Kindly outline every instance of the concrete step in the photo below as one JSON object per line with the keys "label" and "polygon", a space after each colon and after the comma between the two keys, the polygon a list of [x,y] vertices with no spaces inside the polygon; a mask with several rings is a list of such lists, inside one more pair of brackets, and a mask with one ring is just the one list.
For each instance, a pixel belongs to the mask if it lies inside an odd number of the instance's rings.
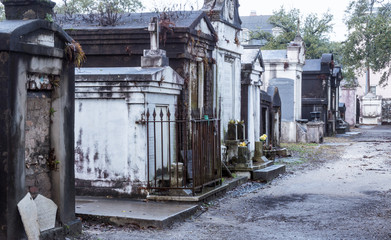
{"label": "concrete step", "polygon": [[273,166],[274,162],[266,159],[266,157],[263,156],[263,158],[265,158],[265,162],[260,165],[261,166],[260,169],[263,169],[268,167]]}
{"label": "concrete step", "polygon": [[151,227],[161,229],[168,227],[175,222],[182,221],[195,213],[198,209],[198,205],[193,203],[187,204],[173,203],[144,201],[138,201],[126,199],[111,199],[95,197],[78,197],[76,199],[76,215],[85,220],[91,220],[123,226],[128,224],[132,224],[146,229]]}
{"label": "concrete step", "polygon": [[257,170],[252,172],[252,178],[253,180],[257,180],[266,181],[267,182],[272,180],[282,174],[286,172],[286,168],[285,165],[273,165],[262,169]]}
{"label": "concrete step", "polygon": [[161,195],[163,196],[155,195],[148,195],[147,198],[148,200],[162,202],[182,202],[193,203],[208,202],[218,197],[223,195],[227,192],[240,185],[243,184],[248,181],[249,177],[241,176],[237,176],[236,178],[228,179],[225,180],[221,186],[216,187],[212,189],[206,189],[210,191],[208,191],[198,194],[194,196],[174,196],[176,195],[171,196],[167,196]]}

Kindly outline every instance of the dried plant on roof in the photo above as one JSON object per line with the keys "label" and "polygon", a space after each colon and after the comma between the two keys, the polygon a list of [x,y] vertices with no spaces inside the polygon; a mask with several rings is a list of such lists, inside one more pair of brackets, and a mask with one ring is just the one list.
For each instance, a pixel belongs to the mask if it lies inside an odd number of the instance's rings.
{"label": "dried plant on roof", "polygon": [[175,26],[175,23],[173,22],[171,22],[171,20],[167,13],[166,14],[165,12],[160,15],[160,19],[159,24],[161,31],[160,37],[160,41],[163,41],[164,46],[165,45],[167,38],[167,34],[169,31],[172,35],[173,33],[173,28],[171,28]]}
{"label": "dried plant on roof", "polygon": [[73,62],[76,67],[80,68],[82,65],[86,60],[86,56],[80,44],[77,42],[73,40],[69,43],[66,43],[65,50],[65,54],[69,62]]}

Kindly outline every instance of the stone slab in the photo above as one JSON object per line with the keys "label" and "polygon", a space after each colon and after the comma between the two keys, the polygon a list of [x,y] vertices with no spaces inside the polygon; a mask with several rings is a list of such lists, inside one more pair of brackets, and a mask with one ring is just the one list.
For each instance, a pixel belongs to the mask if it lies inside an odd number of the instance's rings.
{"label": "stone slab", "polygon": [[165,202],[138,201],[121,199],[110,199],[94,197],[76,197],[76,215],[84,219],[91,219],[118,225],[134,224],[142,228],[157,228],[161,229],[170,226],[174,221],[178,221],[193,215],[198,208],[198,204],[163,203]]}
{"label": "stone slab", "polygon": [[40,235],[40,231],[38,221],[37,207],[32,197],[29,192],[26,195],[17,205],[23,224],[26,233],[29,240],[39,240]]}
{"label": "stone slab", "polygon": [[39,194],[38,194],[34,201],[36,205],[37,209],[38,220],[39,226],[41,232],[44,231],[51,229],[55,227],[57,209],[57,205],[51,200]]}
{"label": "stone slab", "polygon": [[264,157],[264,162],[262,163],[254,163],[252,167],[245,167],[231,166],[233,165],[228,166],[228,168],[230,171],[239,172],[250,172],[261,169],[268,167],[274,164],[273,161],[268,160],[266,157],[262,156],[263,159]]}
{"label": "stone slab", "polygon": [[286,172],[286,168],[285,165],[272,165],[274,166],[270,166],[263,169],[257,170],[253,172],[252,177],[253,180],[270,181],[282,174]]}

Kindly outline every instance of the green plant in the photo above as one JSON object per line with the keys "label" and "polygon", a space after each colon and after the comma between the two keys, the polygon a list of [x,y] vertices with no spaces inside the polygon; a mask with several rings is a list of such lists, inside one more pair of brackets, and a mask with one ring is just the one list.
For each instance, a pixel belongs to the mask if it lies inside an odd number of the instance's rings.
{"label": "green plant", "polygon": [[49,80],[52,85],[52,86],[57,87],[61,86],[60,85],[60,78],[57,76],[55,76],[51,75],[50,77],[49,75]]}
{"label": "green plant", "polygon": [[54,116],[54,114],[56,111],[51,107],[49,112],[50,114],[50,116]]}
{"label": "green plant", "polygon": [[60,163],[59,160],[56,159],[55,151],[54,148],[52,148],[49,153],[49,157],[47,161],[47,165],[48,167],[51,171],[55,171],[58,170],[58,164]]}
{"label": "green plant", "polygon": [[52,23],[54,20],[53,21],[53,16],[51,14],[47,13],[45,17],[45,20]]}

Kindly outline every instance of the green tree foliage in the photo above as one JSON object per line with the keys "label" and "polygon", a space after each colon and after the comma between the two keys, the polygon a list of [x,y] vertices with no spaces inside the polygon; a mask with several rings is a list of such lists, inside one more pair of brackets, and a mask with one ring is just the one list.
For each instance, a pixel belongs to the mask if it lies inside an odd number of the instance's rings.
{"label": "green tree foliage", "polygon": [[325,14],[320,18],[315,14],[311,14],[305,17],[302,35],[304,41],[306,45],[306,55],[309,59],[312,58],[320,58],[323,53],[333,52],[334,49],[332,49],[333,46],[329,40],[328,35],[332,30],[333,26],[332,27],[331,21],[333,20],[333,16],[329,14]]}
{"label": "green tree foliage", "polygon": [[[320,58],[323,53],[331,52],[333,47],[328,39],[328,35],[332,30],[332,26],[331,22],[334,17],[330,14],[324,14],[320,17],[315,14],[311,14],[305,17],[303,21],[301,20],[302,18],[298,9],[293,9],[287,12],[283,7],[278,11],[274,12],[274,15],[269,18],[269,23],[280,29],[280,34],[273,36],[273,34],[261,30],[252,32],[250,34],[251,39],[258,39],[267,41],[266,45],[261,49],[285,49],[288,43],[294,39],[298,32],[300,33],[306,45],[306,59]],[[303,24],[299,23],[303,22]]]}
{"label": "green tree foliage", "polygon": [[343,59],[344,67],[348,70],[349,76],[362,75],[370,69],[377,73],[381,73],[382,75],[380,84],[386,84],[391,74],[391,3],[383,0],[355,0],[350,3],[346,12],[347,16],[345,22],[348,28],[348,36],[343,48]]}
{"label": "green tree foliage", "polygon": [[114,19],[119,16],[115,14],[130,12],[134,12],[143,8],[140,0],[63,0],[62,4],[55,7],[56,14],[60,14],[64,15],[69,18],[76,14],[92,14],[99,15],[105,18]]}
{"label": "green tree foliage", "polygon": [[5,18],[5,13],[3,4],[0,4],[0,21],[4,20]]}
{"label": "green tree foliage", "polygon": [[58,14],[65,14],[69,15],[78,14],[86,14],[97,10],[97,5],[96,5],[94,0],[63,0],[62,3],[55,6],[55,12]]}

